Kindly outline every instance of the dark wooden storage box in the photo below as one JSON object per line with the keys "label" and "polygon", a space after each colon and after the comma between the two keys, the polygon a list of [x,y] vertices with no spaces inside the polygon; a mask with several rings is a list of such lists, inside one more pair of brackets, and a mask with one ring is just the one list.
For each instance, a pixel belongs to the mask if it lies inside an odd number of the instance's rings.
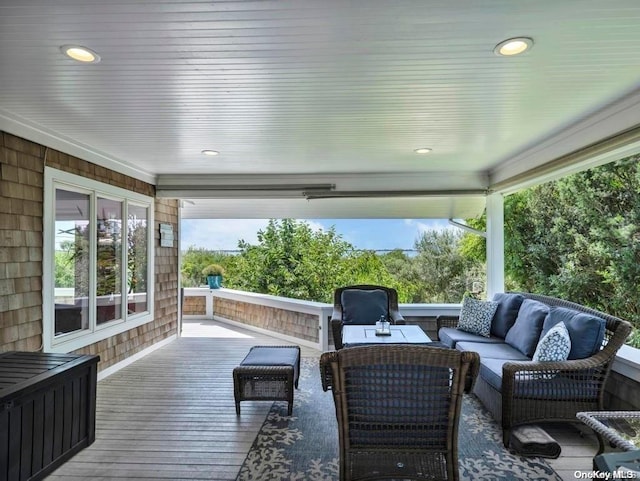
{"label": "dark wooden storage box", "polygon": [[40,480],[72,456],[95,440],[96,385],[98,356],[84,355],[23,352],[0,353],[0,480],[15,481]]}

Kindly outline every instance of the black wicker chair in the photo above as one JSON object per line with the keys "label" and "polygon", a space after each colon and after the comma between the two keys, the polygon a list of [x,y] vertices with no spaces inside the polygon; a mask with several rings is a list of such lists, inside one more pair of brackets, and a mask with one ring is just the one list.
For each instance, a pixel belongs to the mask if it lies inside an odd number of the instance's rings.
{"label": "black wicker chair", "polygon": [[322,354],[320,361],[320,373],[332,373],[322,377],[324,390],[332,390],[336,410],[340,451],[340,481],[382,479],[445,480],[458,480],[458,429],[462,397],[468,373],[477,373],[478,353],[421,345],[390,345],[360,346]]}
{"label": "black wicker chair", "polygon": [[[345,309],[342,303],[343,292],[347,290],[356,290],[369,291],[380,290],[385,292],[387,297],[387,311],[386,316],[388,321],[392,324],[402,325],[406,323],[398,308],[398,295],[395,289],[387,287],[375,285],[353,285],[337,288],[334,293],[334,304],[332,316],[330,322],[334,345],[336,349],[342,349],[342,328],[344,321],[344,313]],[[378,319],[364,319],[357,324],[373,324]]]}

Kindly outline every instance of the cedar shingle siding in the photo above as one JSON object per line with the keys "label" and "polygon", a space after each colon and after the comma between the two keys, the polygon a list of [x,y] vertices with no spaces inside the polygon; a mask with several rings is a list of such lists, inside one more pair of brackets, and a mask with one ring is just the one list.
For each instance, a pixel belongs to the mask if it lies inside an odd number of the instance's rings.
{"label": "cedar shingle siding", "polygon": [[[42,317],[43,199],[44,166],[51,167],[149,196],[155,197],[155,186],[7,133],[0,131],[0,351],[38,351],[42,344]],[[158,224],[170,223],[178,233],[178,204],[176,200],[155,199],[154,227],[155,237],[155,319],[149,323],[80,349],[77,353],[101,355],[100,370],[112,365],[176,333],[178,322],[178,253],[177,244],[172,248],[160,247]]]}

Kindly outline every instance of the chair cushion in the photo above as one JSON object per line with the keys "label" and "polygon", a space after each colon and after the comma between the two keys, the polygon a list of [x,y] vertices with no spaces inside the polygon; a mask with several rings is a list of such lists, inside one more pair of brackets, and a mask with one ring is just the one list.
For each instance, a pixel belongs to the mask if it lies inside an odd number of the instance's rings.
{"label": "chair cushion", "polygon": [[501,359],[519,361],[529,361],[530,359],[515,348],[505,343],[486,343],[464,342],[458,342],[456,345],[456,349],[462,351],[472,351],[478,353],[481,359],[481,360],[490,359]]}
{"label": "chair cushion", "polygon": [[368,290],[354,289],[345,289],[341,294],[341,300],[343,316],[342,320],[346,324],[374,324],[379,320],[381,316],[388,316],[388,297],[386,291],[379,289]]}
{"label": "chair cushion", "polygon": [[491,324],[491,334],[504,339],[508,331],[515,323],[521,305],[525,298],[520,294],[500,293],[496,293],[492,300],[499,303]]}
{"label": "chair cushion", "polygon": [[477,300],[470,297],[464,297],[457,328],[461,330],[486,337],[490,337],[490,332],[491,322],[498,306],[497,302]]}
{"label": "chair cushion", "polygon": [[246,357],[241,361],[240,365],[247,366],[297,366],[299,355],[300,350],[296,347],[287,348],[285,347],[255,346],[250,349],[250,350]]}
{"label": "chair cushion", "polygon": [[486,337],[464,331],[451,327],[442,327],[438,332],[438,337],[441,342],[451,348],[455,347],[456,343],[465,341],[491,343],[504,343],[504,339],[496,337]]}
{"label": "chair cushion", "polygon": [[550,308],[545,303],[530,299],[524,299],[521,306],[515,324],[509,329],[504,341],[511,345],[530,358],[532,357],[541,334],[543,323],[549,312]]}
{"label": "chair cushion", "polygon": [[545,335],[548,331],[561,322],[564,323],[571,339],[571,351],[569,352],[568,359],[581,359],[589,357],[599,351],[602,345],[605,333],[606,325],[604,319],[572,309],[560,307],[552,307],[548,316],[543,325],[542,335]]}

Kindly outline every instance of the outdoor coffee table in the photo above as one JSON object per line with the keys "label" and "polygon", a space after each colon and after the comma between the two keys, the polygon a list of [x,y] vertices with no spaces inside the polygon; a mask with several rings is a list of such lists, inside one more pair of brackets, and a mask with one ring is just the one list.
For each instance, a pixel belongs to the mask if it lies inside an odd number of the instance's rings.
{"label": "outdoor coffee table", "polygon": [[575,416],[597,433],[614,447],[624,450],[624,453],[614,452],[601,454],[604,450],[604,446],[599,436],[600,448],[593,460],[594,470],[610,473],[631,471],[635,476],[640,474],[640,411],[596,411],[594,412],[580,412]]}
{"label": "outdoor coffee table", "polygon": [[425,344],[433,342],[422,329],[419,325],[394,325],[390,326],[391,335],[383,336],[376,335],[376,325],[343,325],[342,338],[344,348],[359,345],[384,344]]}
{"label": "outdoor coffee table", "polygon": [[[637,450],[640,449],[640,411],[597,411],[593,412],[581,412],[577,413],[576,417],[592,429],[615,447],[627,451]],[[605,446],[601,446],[601,452]]]}

